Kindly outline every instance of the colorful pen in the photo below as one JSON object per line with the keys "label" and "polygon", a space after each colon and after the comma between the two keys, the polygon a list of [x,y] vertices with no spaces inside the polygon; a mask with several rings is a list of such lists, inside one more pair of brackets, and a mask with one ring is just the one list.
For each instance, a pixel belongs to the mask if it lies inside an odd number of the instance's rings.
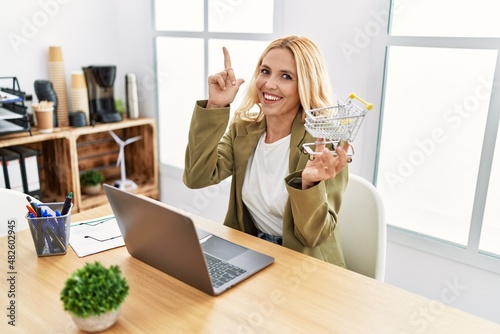
{"label": "colorful pen", "polygon": [[28,208],[29,213],[33,214],[35,218],[36,217],[37,217],[36,211],[29,205],[26,205],[27,210]]}
{"label": "colorful pen", "polygon": [[27,196],[26,197],[26,198],[30,205],[36,213],[37,209],[37,203],[32,201],[31,197]]}

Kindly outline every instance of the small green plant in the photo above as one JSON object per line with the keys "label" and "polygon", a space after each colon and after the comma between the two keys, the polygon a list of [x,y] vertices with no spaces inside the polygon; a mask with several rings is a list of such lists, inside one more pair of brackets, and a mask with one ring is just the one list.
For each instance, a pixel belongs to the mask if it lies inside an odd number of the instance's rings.
{"label": "small green plant", "polygon": [[123,114],[125,113],[125,106],[122,100],[120,99],[115,99],[115,109],[118,113]]}
{"label": "small green plant", "polygon": [[81,185],[86,186],[94,186],[103,183],[105,179],[103,175],[101,173],[94,170],[89,170],[80,175],[80,181]]}
{"label": "small green plant", "polygon": [[120,268],[114,264],[107,268],[97,261],[93,263],[86,263],[85,266],[74,272],[67,280],[61,294],[61,299],[65,310],[74,315],[81,318],[86,318],[90,316],[94,316],[118,309],[128,294],[129,288],[127,281],[121,274]]}

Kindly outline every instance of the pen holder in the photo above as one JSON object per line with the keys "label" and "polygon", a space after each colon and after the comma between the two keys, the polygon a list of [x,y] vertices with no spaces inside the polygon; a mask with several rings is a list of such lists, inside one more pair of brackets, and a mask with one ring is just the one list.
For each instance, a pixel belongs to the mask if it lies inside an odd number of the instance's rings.
{"label": "pen holder", "polygon": [[[52,213],[52,217],[39,217],[31,218],[28,213],[26,217],[32,236],[36,252],[38,256],[44,256],[61,255],[66,254],[69,240],[72,204],[68,214],[61,216],[56,216]],[[42,210],[52,211],[51,213],[55,212],[56,210],[61,211],[64,202],[57,203],[45,203],[40,205]]]}

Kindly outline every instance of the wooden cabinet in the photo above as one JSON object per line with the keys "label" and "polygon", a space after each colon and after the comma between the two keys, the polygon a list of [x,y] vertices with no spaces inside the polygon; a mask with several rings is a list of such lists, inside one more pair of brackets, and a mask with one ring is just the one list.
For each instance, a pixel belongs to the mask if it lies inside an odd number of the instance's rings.
{"label": "wooden cabinet", "polygon": [[105,183],[110,184],[120,179],[120,167],[116,165],[119,151],[119,146],[110,135],[111,130],[123,140],[137,136],[141,136],[140,140],[125,146],[126,177],[138,184],[138,188],[130,192],[141,194],[152,198],[159,199],[157,148],[156,139],[156,127],[153,119],[146,118],[128,119],[120,122],[100,124],[92,126],[74,128],[70,127],[55,128],[53,134],[41,134],[36,127],[32,129],[33,135],[15,134],[0,136],[0,147],[7,147],[17,145],[21,145],[36,149],[40,153],[38,160],[43,202],[50,202],[62,201],[70,191],[74,193],[74,202],[73,213],[83,211],[107,203],[107,199],[103,191],[96,195],[88,195],[82,194],[80,184],[79,175],[87,170],[93,169],[102,172],[106,179]]}

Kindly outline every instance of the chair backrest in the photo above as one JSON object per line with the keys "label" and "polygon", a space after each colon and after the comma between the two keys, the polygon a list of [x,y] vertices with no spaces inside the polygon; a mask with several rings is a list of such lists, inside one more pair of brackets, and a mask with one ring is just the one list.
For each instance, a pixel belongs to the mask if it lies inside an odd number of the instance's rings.
{"label": "chair backrest", "polygon": [[15,231],[20,231],[29,227],[25,216],[27,213],[26,205],[28,204],[25,194],[21,192],[9,189],[0,188],[0,236],[4,236],[7,235],[9,229],[8,222],[10,219],[15,218],[16,222]]}
{"label": "chair backrest", "polygon": [[384,282],[385,274],[386,250],[386,227],[383,204],[380,195],[374,185],[365,179],[357,175],[350,174],[348,184],[344,194],[338,220],[341,244],[343,249],[347,269],[354,271]]}

